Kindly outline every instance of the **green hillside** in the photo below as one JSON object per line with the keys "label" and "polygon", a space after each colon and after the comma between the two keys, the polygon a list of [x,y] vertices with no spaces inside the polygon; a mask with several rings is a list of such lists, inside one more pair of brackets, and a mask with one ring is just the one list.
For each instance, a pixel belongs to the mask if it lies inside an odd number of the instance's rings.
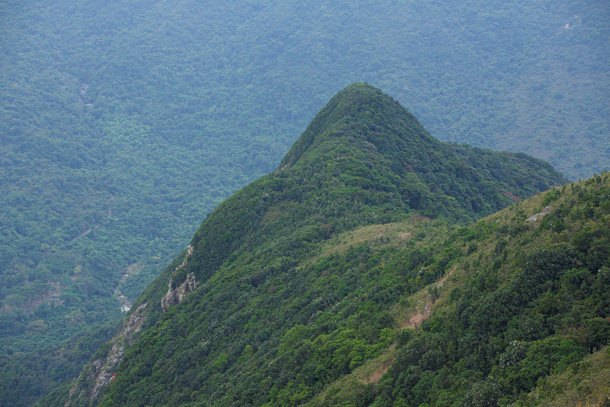
{"label": "green hillside", "polygon": [[406,339],[397,329],[400,319],[394,309],[411,305],[409,297],[444,275],[470,250],[463,241],[456,247],[456,236],[488,238],[487,228],[475,233],[452,225],[471,221],[564,180],[548,164],[521,154],[499,153],[440,142],[431,137],[408,111],[376,88],[358,83],[337,94],[315,118],[276,171],[247,186],[222,203],[205,219],[188,249],[138,298],[119,335],[101,349],[81,373],[79,380],[44,399],[42,405],[89,405],[89,399],[102,405],[297,405],[311,400],[331,385]]}
{"label": "green hillside", "polygon": [[471,226],[458,228],[447,235],[431,252],[430,264],[443,258],[447,252],[452,253],[451,259],[439,274],[442,278],[411,296],[405,296],[387,308],[394,318],[396,342],[379,355],[327,387],[304,405],[311,406],[533,406],[604,405],[610,397],[608,385],[608,344],[610,340],[610,298],[609,294],[610,234],[610,175],[606,173],[586,181],[555,189],[514,205]]}

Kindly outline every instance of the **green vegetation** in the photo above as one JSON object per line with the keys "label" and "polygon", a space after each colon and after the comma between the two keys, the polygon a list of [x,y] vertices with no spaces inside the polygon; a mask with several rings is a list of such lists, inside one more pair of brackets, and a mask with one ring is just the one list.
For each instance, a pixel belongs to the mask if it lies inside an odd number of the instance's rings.
{"label": "green vegetation", "polygon": [[[563,372],[587,354],[608,344],[610,340],[610,297],[609,293],[610,213],[610,176],[606,174],[583,183],[557,189],[542,199],[513,207],[456,234],[448,240],[465,247],[475,241],[479,249],[456,262],[459,281],[451,291],[447,303],[422,324],[422,329],[414,332],[411,339],[399,347],[394,364],[375,389],[375,406],[390,406],[398,400],[409,405],[462,405],[466,406],[505,405],[528,393],[541,379],[550,374]],[[542,211],[541,203],[547,203],[552,198],[552,212],[536,222],[528,222],[525,214]]]}
{"label": "green vegetation", "polygon": [[[313,2],[253,0],[244,2],[198,1],[167,2],[136,0],[130,2],[6,0],[0,4],[0,231],[0,355],[30,353],[35,361],[37,351],[64,343],[121,318],[122,295],[133,302],[164,266],[183,249],[205,215],[237,189],[274,169],[319,108],[338,90],[356,81],[372,82],[410,108],[437,138],[489,148],[523,152],[548,160],[570,179],[584,178],[608,168],[610,157],[609,73],[608,68],[609,9],[602,2],[558,1],[445,1],[424,5],[405,1]],[[0,382],[9,383],[12,376],[2,376]]]}
{"label": "green vegetation", "polygon": [[[341,405],[383,405],[478,406],[494,405],[529,406],[603,405],[610,395],[607,383],[607,345],[610,341],[610,305],[608,271],[610,248],[609,224],[610,220],[610,173],[582,183],[560,188],[516,205],[470,227],[457,229],[438,250],[464,248],[449,269],[450,278],[442,284],[436,283],[393,306],[393,314],[399,328],[408,326],[404,322],[423,312],[412,304],[426,303],[435,310],[426,314],[420,329],[402,329],[398,335],[397,347],[388,349],[389,355],[383,360],[370,360],[366,370],[356,371],[328,387],[307,405],[314,406]],[[547,203],[552,203],[551,213],[535,223],[525,221],[530,214],[541,212]],[[589,352],[594,352],[590,357],[582,358]],[[395,361],[390,368],[387,359]]]}
{"label": "green vegetation", "polygon": [[604,407],[608,405],[610,398],[610,347],[606,347],[588,356],[581,361],[573,364],[568,369],[540,381],[534,391],[527,396],[522,398],[511,406],[516,407],[523,407],[536,406],[547,407],[578,406],[589,407],[600,406]]}
{"label": "green vegetation", "polygon": [[[103,406],[266,405],[297,405],[310,401],[334,383],[361,369],[376,371],[371,361],[393,366],[377,388],[372,380],[362,386],[364,392],[352,392],[359,405],[392,398],[385,391],[404,358],[403,352],[428,332],[426,328],[420,334],[397,330],[401,307],[410,308],[423,288],[437,299],[442,291],[430,287],[466,256],[482,255],[476,246],[489,244],[498,225],[493,219],[470,227],[453,227],[512,204],[514,196],[523,197],[564,181],[549,165],[521,154],[497,153],[433,140],[408,111],[370,85],[356,84],[337,94],[317,116],[283,160],[278,170],[247,186],[218,206],[205,220],[191,241],[193,253],[180,256],[141,296],[133,307],[146,304],[144,329],[112,373],[113,380],[91,404],[88,397],[96,379],[93,360],[84,370],[74,388],[60,389],[42,401],[43,405]],[[190,274],[198,281],[197,288],[181,302],[162,311],[161,300],[169,286],[177,289]],[[536,345],[553,352],[558,347],[576,361],[588,351],[576,343],[572,347],[551,341]],[[446,359],[439,346],[426,367],[439,369]],[[465,285],[459,298],[476,300]],[[519,211],[515,221],[525,232],[524,219]],[[488,338],[483,332],[469,343]],[[480,310],[480,322],[489,315]],[[398,349],[394,364],[391,349]],[[544,374],[534,371],[527,379]]]}
{"label": "green vegetation", "polygon": [[17,353],[10,356],[0,356],[0,370],[3,380],[0,386],[0,405],[4,406],[23,405],[32,405],[52,389],[62,385],[78,375],[82,367],[98,349],[104,345],[117,331],[118,323],[103,326],[75,340],[66,341],[28,353]]}

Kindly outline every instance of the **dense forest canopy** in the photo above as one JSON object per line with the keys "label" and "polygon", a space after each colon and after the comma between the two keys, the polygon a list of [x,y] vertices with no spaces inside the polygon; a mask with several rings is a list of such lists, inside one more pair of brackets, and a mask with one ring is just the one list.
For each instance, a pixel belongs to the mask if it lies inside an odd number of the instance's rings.
{"label": "dense forest canopy", "polygon": [[[116,323],[126,308],[169,260],[184,248],[205,214],[240,187],[274,169],[313,116],[335,92],[353,82],[366,81],[380,87],[410,109],[436,138],[490,148],[526,152],[548,160],[570,179],[584,178],[609,167],[609,8],[601,1],[584,2],[468,0],[418,3],[413,1],[301,2],[244,1],[240,2],[88,1],[9,1],[0,3],[0,207],[0,353],[6,356],[7,372],[37,352],[58,357],[52,384],[69,377],[88,352],[60,352],[73,337]],[[48,380],[32,379],[30,387],[46,392]]]}

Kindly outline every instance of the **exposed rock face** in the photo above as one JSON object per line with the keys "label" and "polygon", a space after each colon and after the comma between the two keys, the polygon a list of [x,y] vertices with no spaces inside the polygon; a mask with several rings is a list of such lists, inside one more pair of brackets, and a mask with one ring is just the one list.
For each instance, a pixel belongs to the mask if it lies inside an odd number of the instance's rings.
{"label": "exposed rock face", "polygon": [[[127,349],[135,342],[137,334],[146,320],[146,315],[144,311],[149,303],[144,303],[135,310],[124,324],[120,332],[110,342],[112,346],[105,358],[96,359],[92,363],[88,364],[69,390],[69,397],[64,406],[68,407],[75,403],[82,403],[83,398],[93,399],[97,397],[101,390],[112,382],[117,374],[115,370],[122,360]],[[194,274],[190,273],[180,285],[172,288],[173,284],[170,279],[168,291],[161,301],[162,308],[164,311],[171,306],[175,305],[182,301],[189,292],[196,290],[197,282]],[[189,245],[185,259],[175,270],[182,269],[187,263],[189,257],[193,252],[193,248]]]}
{"label": "exposed rock face", "polygon": [[143,310],[147,307],[147,302],[138,307],[136,311],[131,316],[117,337],[113,338],[113,345],[104,362],[99,361],[99,366],[94,362],[96,369],[94,374],[96,377],[95,385],[88,398],[93,399],[98,393],[100,388],[109,384],[112,379],[114,370],[122,360],[125,353],[125,348],[132,344],[134,334],[140,331],[142,325],[146,320]]}
{"label": "exposed rock face", "polygon": [[[174,282],[171,278],[168,287],[168,291],[161,301],[161,305],[164,312],[170,307],[179,303],[184,299],[187,294],[195,290],[197,286],[197,282],[194,273],[189,273],[184,281],[178,286],[174,286]],[[177,270],[183,268],[186,264],[190,255],[192,254],[193,250],[192,246],[189,245],[184,261],[176,268]]]}
{"label": "exposed rock face", "polygon": [[125,351],[135,340],[134,336],[141,330],[142,325],[146,319],[144,311],[147,306],[146,302],[137,308],[130,316],[128,321],[124,324],[122,330],[111,340],[112,346],[105,359],[98,359],[93,362],[87,373],[81,373],[81,376],[86,375],[84,383],[90,383],[94,386],[89,390],[89,386],[83,387],[79,386],[82,377],[74,384],[70,390],[70,396],[65,406],[70,406],[72,401],[81,397],[87,397],[91,400],[96,397],[101,389],[112,381],[115,375],[114,371],[125,355]]}
{"label": "exposed rock face", "polygon": [[172,288],[173,281],[170,280],[168,291],[161,301],[161,305],[164,312],[168,308],[181,302],[185,297],[189,293],[195,290],[197,286],[197,282],[193,273],[189,273],[184,282],[179,286]]}
{"label": "exposed rock face", "polygon": [[537,213],[533,215],[526,220],[526,222],[530,222],[533,223],[535,222],[544,216],[551,212],[550,206],[549,208],[548,206],[544,208],[543,212]]}

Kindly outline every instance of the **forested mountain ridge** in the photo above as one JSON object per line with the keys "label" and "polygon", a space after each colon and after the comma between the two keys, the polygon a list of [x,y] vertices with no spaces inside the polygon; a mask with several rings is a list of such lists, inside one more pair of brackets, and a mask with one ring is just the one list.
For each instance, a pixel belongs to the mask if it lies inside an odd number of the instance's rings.
{"label": "forested mountain ridge", "polygon": [[[395,320],[388,307],[438,278],[452,260],[453,250],[433,258],[434,248],[455,224],[468,222],[565,180],[546,163],[521,154],[500,153],[435,141],[406,109],[371,85],[355,84],[338,93],[317,115],[276,171],[245,187],[217,207],[204,221],[187,249],[137,300],[120,335],[101,349],[76,382],[43,400],[42,405],[136,405],[226,405],[297,404],[307,401],[335,381],[391,346],[395,339]],[[299,349],[306,337],[309,349]]]}
{"label": "forested mountain ridge", "polygon": [[237,189],[273,169],[314,115],[336,91],[356,81],[372,82],[410,108],[436,138],[490,148],[523,151],[548,160],[572,180],[604,170],[610,161],[608,99],[610,80],[608,66],[609,10],[602,1],[543,1],[449,0],[427,4],[403,1],[266,1],[160,1],[10,0],[0,3],[0,217],[0,324],[1,382],[12,383],[16,369],[27,370],[27,387],[38,397],[76,373],[91,349],[79,338],[97,336],[121,319],[120,307],[127,307],[189,241],[203,216]]}

